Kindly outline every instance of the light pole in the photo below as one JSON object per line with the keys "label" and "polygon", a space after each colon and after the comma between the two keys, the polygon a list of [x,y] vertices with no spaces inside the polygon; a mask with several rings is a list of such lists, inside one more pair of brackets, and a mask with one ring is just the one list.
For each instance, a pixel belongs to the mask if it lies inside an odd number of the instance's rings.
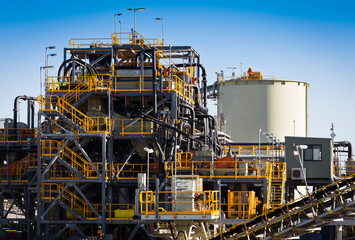
{"label": "light pole", "polygon": [[260,155],[261,153],[260,154],[261,142],[261,136],[260,136],[262,131],[260,128],[258,131],[258,158],[259,172],[260,172],[261,157]]}
{"label": "light pole", "polygon": [[160,19],[162,22],[162,42],[164,42],[164,18],[156,18],[154,19],[159,21]]}
{"label": "light pole", "polygon": [[40,68],[40,95],[42,95],[42,76],[41,78],[42,74],[42,70],[45,69],[46,70],[51,69],[54,67],[52,66],[43,66],[41,67]]}
{"label": "light pole", "polygon": [[120,28],[120,38],[122,42],[122,24],[121,20],[119,20]]}
{"label": "light pole", "polygon": [[[45,48],[45,66],[48,66],[48,57],[51,56],[55,56],[58,55],[54,53],[52,54],[47,54],[47,50],[50,49],[56,49],[56,46],[49,46]],[[46,78],[48,74],[48,72],[46,69],[45,76]]]}
{"label": "light pole", "polygon": [[271,138],[272,144],[272,159],[274,162],[274,143],[273,138],[274,140],[273,133],[265,132],[263,132],[263,135],[266,136],[266,137],[268,140],[269,143]]}
{"label": "light pole", "polygon": [[[117,16],[121,16],[124,14],[121,13],[116,14],[114,15],[115,19],[115,34],[117,33],[116,22],[117,24],[116,18]],[[121,24],[121,21],[120,22]]]}
{"label": "light pole", "polygon": [[146,191],[150,190],[149,189],[149,154],[152,153],[153,153],[153,149],[146,147],[145,146],[144,151],[148,152],[147,153],[147,175],[146,182],[147,180],[146,185]]}
{"label": "light pole", "polygon": [[135,12],[134,13],[134,26],[133,33],[135,37],[136,29],[135,31],[136,27],[136,12],[139,11],[143,11],[146,9],[144,8],[127,8],[127,10]]}

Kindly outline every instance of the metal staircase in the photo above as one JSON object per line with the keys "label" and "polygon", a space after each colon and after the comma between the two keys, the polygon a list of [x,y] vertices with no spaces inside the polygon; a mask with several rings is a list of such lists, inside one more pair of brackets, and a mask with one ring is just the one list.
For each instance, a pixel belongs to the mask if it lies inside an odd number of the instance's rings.
{"label": "metal staircase", "polygon": [[267,166],[268,176],[269,181],[268,184],[268,195],[267,200],[266,211],[276,208],[282,205],[284,201],[284,197],[285,187],[284,185],[286,180],[286,171],[285,166],[284,164],[280,164],[276,162],[277,163],[271,163]]}
{"label": "metal staircase", "polygon": [[41,97],[40,102],[40,111],[41,111],[49,116],[56,116],[60,118],[60,119],[64,121],[76,130],[76,132],[87,133],[108,133],[109,121],[108,117],[95,117],[91,118],[86,115],[80,111],[64,99],[66,97],[59,97],[54,95],[47,96]]}
{"label": "metal staircase", "polygon": [[[99,215],[99,211],[102,212],[99,204],[90,204],[85,200],[85,196],[82,195],[81,191],[78,193],[82,196],[79,196],[72,191],[78,191],[76,187],[70,186],[70,184],[42,184],[42,194],[41,199],[42,201],[49,200],[51,201],[53,206],[55,202],[58,202],[60,206],[61,206],[67,210],[66,214],[67,219],[97,220]],[[49,211],[51,206],[46,210]]]}
{"label": "metal staircase", "polygon": [[[102,163],[93,163],[89,157],[88,158],[85,152],[80,155],[71,149],[75,143],[71,141],[42,140],[42,159],[46,160],[50,160],[46,168],[50,173],[50,179],[60,179],[67,178],[71,179],[75,178],[90,179],[97,179],[100,174],[98,169]],[[55,160],[57,162],[54,164]]]}

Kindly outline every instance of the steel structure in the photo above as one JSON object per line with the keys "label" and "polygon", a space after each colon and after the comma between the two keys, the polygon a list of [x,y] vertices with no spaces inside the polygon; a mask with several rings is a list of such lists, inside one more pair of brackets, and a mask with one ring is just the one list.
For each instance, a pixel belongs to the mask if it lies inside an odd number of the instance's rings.
{"label": "steel structure", "polygon": [[[225,231],[226,226],[238,224],[261,214],[269,218],[276,217],[275,212],[283,210],[286,197],[290,198],[286,186],[286,168],[283,144],[260,143],[233,144],[220,137],[215,118],[207,113],[207,78],[198,53],[191,46],[166,46],[160,39],[145,39],[139,32],[114,34],[109,39],[70,39],[68,48],[64,48],[64,58],[56,76],[46,78],[45,94],[36,98],[21,95],[14,100],[14,119],[3,119],[4,128],[0,130],[1,171],[0,216],[1,229],[6,229],[8,233],[22,235],[28,239],[135,239],[201,239],[216,236],[234,237],[239,226]],[[28,101],[27,125],[17,121],[17,102],[19,98]],[[34,104],[37,100],[39,107],[37,128],[34,125]],[[281,230],[275,221],[274,229],[285,231],[289,226],[282,221]],[[345,182],[352,186],[352,178],[339,183],[342,191]],[[339,144],[339,149],[350,148],[351,144]],[[291,216],[293,225],[298,221]]]}

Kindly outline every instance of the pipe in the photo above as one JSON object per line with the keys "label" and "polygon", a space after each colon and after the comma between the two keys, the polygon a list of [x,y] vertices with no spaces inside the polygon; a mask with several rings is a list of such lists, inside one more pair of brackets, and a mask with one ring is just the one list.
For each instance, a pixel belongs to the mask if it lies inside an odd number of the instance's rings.
{"label": "pipe", "polygon": [[197,118],[207,118],[209,122],[209,128],[210,136],[212,136],[212,130],[215,129],[216,123],[214,117],[210,115],[204,114],[206,115],[196,115]]}
{"label": "pipe", "polygon": [[[98,74],[95,68],[91,65],[79,59],[71,58],[66,60],[65,60],[61,65],[58,70],[58,76],[61,76],[61,72],[64,67],[64,69],[63,76],[67,76],[68,71],[74,66],[75,68],[75,62],[79,63],[81,66],[85,66],[89,72],[89,75],[94,75]],[[58,79],[59,81],[64,79]],[[67,67],[66,64],[68,63],[69,63]]]}
{"label": "pipe", "polygon": [[343,141],[341,142],[334,142],[334,147],[347,147],[348,149],[348,159],[346,160],[353,160],[353,151],[352,144],[348,141]]}
{"label": "pipe", "polygon": [[207,114],[208,113],[208,109],[205,107],[200,105],[199,98],[198,98],[200,94],[200,90],[197,86],[193,86],[191,87],[195,89],[195,93],[194,98],[196,108],[200,110],[203,114]]}
{"label": "pipe", "polygon": [[30,127],[30,111],[31,101],[27,101],[27,123],[29,129]]}
{"label": "pipe", "polygon": [[193,108],[192,106],[191,108],[191,106],[184,103],[180,103],[180,107],[182,107],[190,110],[192,119],[190,120],[192,121],[191,128],[191,135],[193,136],[195,132],[195,112]]}
{"label": "pipe", "polygon": [[[218,136],[216,127],[217,125],[215,118],[213,116],[206,114],[208,115],[196,115],[197,118],[205,118],[208,120],[209,124],[209,131],[210,147],[214,149],[216,151],[217,147],[219,152],[223,151],[222,150],[222,148],[218,141]],[[212,133],[216,132],[215,133],[215,134]],[[206,135],[206,132],[205,133]]]}
{"label": "pipe", "polygon": [[[202,72],[202,86],[204,93],[204,106],[207,110],[207,78],[206,78],[207,76],[205,68],[199,63],[191,63],[193,64],[189,64],[189,66],[193,66],[201,68]],[[174,66],[179,67],[184,67],[187,65],[183,64],[177,64]]]}
{"label": "pipe", "polygon": [[34,116],[35,112],[34,105],[34,101],[31,101],[31,127],[33,130],[34,126]]}
{"label": "pipe", "polygon": [[154,48],[150,51],[152,51],[152,73],[153,81],[152,86],[153,84],[153,116],[156,117],[157,111],[157,99],[156,82],[156,59],[155,61],[156,49]]}
{"label": "pipe", "polygon": [[[29,101],[33,101],[37,99],[36,98],[27,96],[25,95],[19,95],[21,96],[17,96],[14,101],[14,110],[13,108],[14,115],[13,113],[14,126],[15,130],[17,127],[17,114],[18,110],[17,101],[20,99]],[[30,105],[28,105],[28,112],[30,109]],[[29,122],[29,115],[28,113],[28,119],[27,119]],[[28,128],[30,124],[28,121]]]}
{"label": "pipe", "polygon": [[135,66],[136,67],[138,67],[138,58],[141,58],[141,60],[140,60],[142,64],[146,59],[146,57],[149,57],[149,55],[145,53],[150,50],[146,49],[146,50],[142,50],[138,52],[137,53],[135,56],[134,60]]}

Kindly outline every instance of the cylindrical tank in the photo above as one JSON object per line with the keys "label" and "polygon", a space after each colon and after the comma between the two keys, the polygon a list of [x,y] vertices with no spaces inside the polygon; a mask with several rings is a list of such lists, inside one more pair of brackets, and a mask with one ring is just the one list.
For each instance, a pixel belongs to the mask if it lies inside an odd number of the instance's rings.
{"label": "cylindrical tank", "polygon": [[[239,79],[234,79],[226,81],[218,80],[218,104],[217,110],[221,126],[225,126],[220,130],[225,131],[231,135],[231,139],[235,142],[259,142],[259,128],[263,132],[268,132],[281,141],[284,141],[284,136],[308,136],[308,89],[309,85],[307,82],[279,80],[268,80],[260,78],[259,80],[243,78]],[[265,136],[261,135],[261,141],[266,142]]]}

